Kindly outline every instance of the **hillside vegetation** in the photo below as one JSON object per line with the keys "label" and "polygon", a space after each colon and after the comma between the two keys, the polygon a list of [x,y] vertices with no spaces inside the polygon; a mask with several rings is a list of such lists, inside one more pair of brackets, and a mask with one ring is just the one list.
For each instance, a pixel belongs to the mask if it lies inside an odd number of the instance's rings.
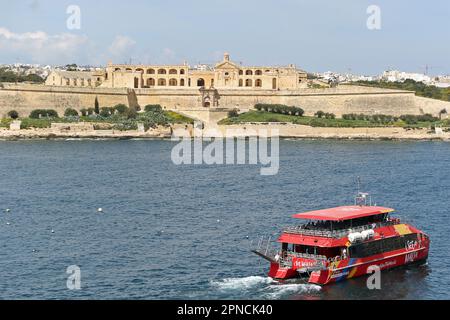
{"label": "hillside vegetation", "polygon": [[394,89],[413,91],[419,96],[429,98],[446,101],[450,101],[450,88],[441,88],[434,86],[430,86],[425,84],[421,82],[417,82],[413,80],[407,80],[403,82],[370,81],[362,81],[354,82],[353,84],[364,86],[377,87],[381,88]]}

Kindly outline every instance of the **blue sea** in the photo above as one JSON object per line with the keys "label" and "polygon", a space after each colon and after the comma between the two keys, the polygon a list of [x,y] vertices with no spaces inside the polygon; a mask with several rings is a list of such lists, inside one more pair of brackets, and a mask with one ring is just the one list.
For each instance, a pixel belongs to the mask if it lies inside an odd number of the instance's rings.
{"label": "blue sea", "polygon": [[[34,141],[0,142],[0,299],[449,299],[450,275],[450,143],[441,142],[323,141],[280,140],[280,170],[276,176],[261,176],[259,165],[173,165],[170,152],[176,143],[169,141]],[[371,193],[376,204],[396,208],[398,216],[428,233],[432,242],[427,265],[401,268],[382,273],[382,290],[367,290],[365,277],[323,287],[298,282],[277,283],[267,277],[268,263],[250,252],[251,241],[264,235],[276,237],[284,226],[299,223],[290,216],[299,212],[353,203],[358,175],[362,182],[361,188]],[[79,266],[81,274],[81,290],[68,290],[68,266]]]}

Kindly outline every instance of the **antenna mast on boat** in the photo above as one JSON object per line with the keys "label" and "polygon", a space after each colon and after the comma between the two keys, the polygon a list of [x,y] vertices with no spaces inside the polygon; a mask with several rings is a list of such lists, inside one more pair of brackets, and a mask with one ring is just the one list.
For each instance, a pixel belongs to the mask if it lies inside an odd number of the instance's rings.
{"label": "antenna mast on boat", "polygon": [[361,180],[359,176],[357,178],[357,195],[355,198],[355,205],[360,206],[372,206],[372,201],[371,197],[369,193],[362,192],[360,191],[361,185]]}

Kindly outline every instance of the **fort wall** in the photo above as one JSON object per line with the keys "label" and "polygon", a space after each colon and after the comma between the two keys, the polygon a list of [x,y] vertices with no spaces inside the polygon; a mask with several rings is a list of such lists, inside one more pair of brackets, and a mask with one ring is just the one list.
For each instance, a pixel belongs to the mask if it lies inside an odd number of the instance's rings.
{"label": "fort wall", "polygon": [[[430,113],[437,115],[443,108],[450,112],[450,103],[426,98],[416,97],[413,92],[353,86],[341,86],[337,88],[288,90],[238,89],[226,89],[218,90],[219,100],[219,108],[224,109],[238,108],[243,111],[250,109],[257,103],[275,103],[299,106],[305,109],[307,115],[312,115],[319,110],[333,113],[339,116],[346,113],[383,114],[397,115]],[[124,88],[92,88],[56,87],[41,85],[19,84],[1,84],[0,89],[0,116],[4,117],[11,110],[17,110],[21,116],[27,116],[32,110],[40,108],[56,109],[61,116],[68,107],[78,109],[94,107],[94,102],[97,97],[100,107],[111,106],[121,103],[128,105],[129,101],[128,97],[129,91]],[[202,95],[197,88],[178,88],[174,89],[134,89],[140,107],[149,104],[159,104],[169,110],[189,112],[197,110],[200,114],[209,109],[202,107]]]}

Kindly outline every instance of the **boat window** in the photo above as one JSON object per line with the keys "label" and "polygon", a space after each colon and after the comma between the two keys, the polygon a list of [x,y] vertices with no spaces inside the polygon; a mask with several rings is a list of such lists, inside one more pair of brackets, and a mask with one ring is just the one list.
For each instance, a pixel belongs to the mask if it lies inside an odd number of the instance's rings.
{"label": "boat window", "polygon": [[350,258],[363,258],[379,254],[396,250],[403,249],[408,245],[408,242],[412,241],[417,240],[417,234],[410,234],[408,235],[388,238],[380,240],[363,243],[354,245],[349,248]]}

